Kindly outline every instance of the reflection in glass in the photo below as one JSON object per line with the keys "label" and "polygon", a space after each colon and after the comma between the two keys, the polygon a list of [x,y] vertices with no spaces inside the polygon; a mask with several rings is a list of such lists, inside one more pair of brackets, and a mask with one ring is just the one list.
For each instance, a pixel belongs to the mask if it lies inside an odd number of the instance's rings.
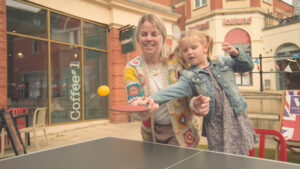
{"label": "reflection in glass", "polygon": [[108,117],[108,96],[102,97],[97,94],[97,88],[101,85],[107,85],[108,83],[107,72],[107,54],[102,52],[94,51],[85,49],[84,54],[85,52],[84,63],[84,77],[85,109],[85,119],[106,118]]}
{"label": "reflection in glass", "polygon": [[7,20],[7,31],[10,32],[20,33],[23,34],[40,37],[47,38],[47,11],[43,9],[31,6],[12,0],[6,0]]}
{"label": "reflection in glass", "polygon": [[7,57],[8,85],[7,93],[8,97],[8,107],[27,107],[31,113],[36,107],[47,107],[48,103],[48,96],[47,92],[48,84],[47,62],[48,48],[47,42],[38,40],[31,39],[23,37],[8,35],[7,38],[7,53],[8,57]]}
{"label": "reflection in glass", "polygon": [[107,36],[106,38],[107,33],[107,29],[104,28],[94,24],[90,23],[84,22],[83,28],[84,38],[84,45],[90,47],[92,47],[100,49],[107,49]]}
{"label": "reflection in glass", "polygon": [[51,70],[52,74],[51,85],[51,97],[52,101],[51,110],[51,119],[53,123],[71,121],[76,121],[82,119],[81,114],[81,61],[81,49],[70,46],[53,43],[51,45]]}
{"label": "reflection in glass", "polygon": [[51,38],[53,40],[55,40],[69,43],[74,44],[82,44],[80,43],[81,37],[80,24],[80,20],[72,18],[71,17],[58,14],[54,13],[51,12],[50,22]]}

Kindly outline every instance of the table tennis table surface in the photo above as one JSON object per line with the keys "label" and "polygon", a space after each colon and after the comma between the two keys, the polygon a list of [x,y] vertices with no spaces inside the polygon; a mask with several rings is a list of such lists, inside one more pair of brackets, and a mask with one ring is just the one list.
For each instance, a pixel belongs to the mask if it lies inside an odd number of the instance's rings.
{"label": "table tennis table surface", "polygon": [[94,140],[46,150],[27,154],[0,160],[0,169],[300,169],[300,165],[292,163],[269,160],[243,156],[233,155],[197,149],[187,148],[162,144],[158,144],[112,137],[107,137]]}

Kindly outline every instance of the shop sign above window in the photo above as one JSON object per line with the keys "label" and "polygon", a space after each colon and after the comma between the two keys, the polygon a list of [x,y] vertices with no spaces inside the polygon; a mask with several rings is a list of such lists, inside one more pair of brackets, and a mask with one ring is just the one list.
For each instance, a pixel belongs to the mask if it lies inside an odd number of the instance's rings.
{"label": "shop sign above window", "polygon": [[247,24],[251,24],[252,22],[252,17],[247,17],[249,18],[224,18],[223,20],[223,24],[226,25],[234,25]]}
{"label": "shop sign above window", "polygon": [[206,22],[199,24],[197,24],[194,26],[189,27],[188,29],[192,29],[203,30],[209,28],[209,21],[206,21]]}
{"label": "shop sign above window", "polygon": [[135,27],[133,26],[127,25],[124,27],[119,29],[119,39],[121,42],[122,53],[128,53],[136,50],[135,33]]}

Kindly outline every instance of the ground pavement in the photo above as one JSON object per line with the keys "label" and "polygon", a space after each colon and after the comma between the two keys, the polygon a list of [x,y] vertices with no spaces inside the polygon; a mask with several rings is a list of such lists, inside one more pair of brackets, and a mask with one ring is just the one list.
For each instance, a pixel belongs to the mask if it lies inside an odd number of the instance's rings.
{"label": "ground pavement", "polygon": [[[47,134],[48,138],[48,145],[45,141],[44,136],[42,132],[38,132],[38,138],[40,145],[40,149],[39,151],[36,147],[34,138],[31,132],[31,145],[26,147],[27,152],[30,153],[49,149],[68,145],[86,141],[93,140],[99,138],[111,136],[116,137],[129,139],[136,140],[142,140],[140,132],[140,122],[136,122],[120,123],[118,124],[112,123],[108,120],[98,120],[94,121],[87,121],[69,124],[49,126],[46,129]],[[9,157],[14,156],[14,152],[11,148],[7,148],[3,157],[0,153],[0,159]],[[207,144],[207,141],[205,137],[201,137],[200,144]],[[24,135],[21,136],[24,137]]]}
{"label": "ground pavement", "polygon": [[[26,147],[27,152],[30,153],[67,145],[73,144],[86,141],[93,140],[99,138],[111,136],[116,137],[129,139],[136,140],[142,140],[140,132],[140,122],[136,122],[120,123],[118,124],[112,123],[108,120],[99,120],[95,121],[88,121],[70,124],[59,125],[51,126],[47,127],[46,130],[48,138],[48,144],[46,144],[45,139],[42,132],[38,132],[38,138],[40,145],[40,150],[37,150],[34,138],[31,132],[31,145]],[[9,147],[5,152],[4,156],[0,155],[0,158],[5,158],[9,157],[14,156],[13,150]],[[202,144],[206,144],[206,140],[202,138]]]}

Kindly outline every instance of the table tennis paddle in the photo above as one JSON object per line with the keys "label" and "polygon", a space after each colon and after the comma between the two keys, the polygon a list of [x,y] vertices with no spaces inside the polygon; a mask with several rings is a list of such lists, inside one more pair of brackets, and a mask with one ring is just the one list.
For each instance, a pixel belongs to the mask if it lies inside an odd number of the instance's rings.
{"label": "table tennis paddle", "polygon": [[110,107],[111,112],[112,111],[125,112],[145,112],[151,110],[147,107],[143,106],[127,105],[116,105],[118,106],[114,106]]}

